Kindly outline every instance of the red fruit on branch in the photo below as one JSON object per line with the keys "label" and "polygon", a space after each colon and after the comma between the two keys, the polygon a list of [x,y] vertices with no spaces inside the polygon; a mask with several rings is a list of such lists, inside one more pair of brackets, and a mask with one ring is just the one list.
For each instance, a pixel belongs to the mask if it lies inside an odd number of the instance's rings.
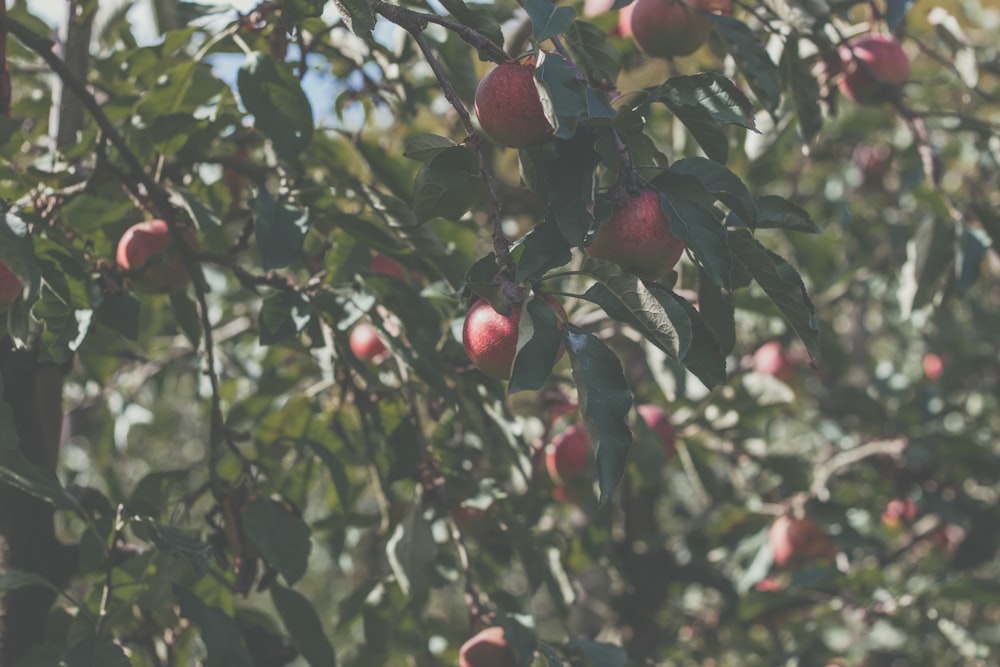
{"label": "red fruit on branch", "polygon": [[356,325],[350,334],[349,343],[352,352],[360,359],[371,361],[381,361],[388,352],[388,348],[379,337],[377,328],[368,322],[363,322]]}
{"label": "red fruit on branch", "polygon": [[[165,221],[160,219],[135,224],[124,233],[117,246],[116,257],[118,266],[129,273],[128,279],[131,286],[137,291],[157,294],[164,294],[177,291],[185,287],[191,279],[181,252],[177,246]],[[198,241],[188,229],[184,228],[180,231],[184,242],[192,251],[197,251],[199,247]]]}
{"label": "red fruit on branch", "polygon": [[492,626],[483,630],[465,642],[460,650],[459,659],[459,667],[516,667],[517,661],[513,651],[504,638],[503,628],[499,626]]}
{"label": "red fruit on branch", "polygon": [[546,119],[534,75],[535,68],[533,62],[500,64],[485,76],[478,85],[474,100],[475,113],[483,130],[493,141],[512,148],[526,148],[544,143],[553,134],[553,128]]}
{"label": "red fruit on branch", "polygon": [[[481,298],[472,305],[465,318],[462,335],[464,348],[470,360],[483,372],[498,379],[506,380],[510,378],[516,353],[521,313],[521,304],[512,305],[508,316],[498,313],[486,299]],[[554,308],[559,319],[566,320],[566,314],[561,305],[554,298],[547,296],[544,299]],[[557,359],[565,352],[561,346]]]}
{"label": "red fruit on branch", "polygon": [[809,519],[805,518],[799,519],[784,516],[779,518],[772,524],[768,536],[768,541],[772,550],[775,565],[782,567],[800,560],[833,558],[836,552],[835,546],[825,532]]}
{"label": "red fruit on branch", "polygon": [[396,260],[389,256],[378,253],[374,253],[371,259],[370,267],[370,271],[374,273],[379,273],[397,278],[406,282],[408,278],[405,268]]}
{"label": "red fruit on branch", "polygon": [[[712,28],[712,21],[701,12],[731,13],[730,0],[636,0],[629,17],[622,11],[621,21],[625,22],[639,49],[647,55],[664,58],[690,55],[705,43]],[[625,25],[620,25],[621,34],[627,34]]]}
{"label": "red fruit on branch", "polygon": [[546,468],[551,478],[557,485],[561,485],[584,474],[589,467],[589,463],[592,458],[592,449],[591,440],[588,432],[582,424],[576,424],[571,426],[554,438],[546,452]]}
{"label": "red fruit on branch", "polygon": [[4,310],[14,302],[22,291],[23,287],[21,282],[5,262],[0,261],[0,311]]}
{"label": "red fruit on branch", "polygon": [[877,35],[871,35],[852,40],[840,47],[839,52],[843,74],[838,86],[845,95],[862,104],[878,104],[889,100],[898,95],[901,88],[908,80],[910,71],[909,61],[901,45],[894,38]]}
{"label": "red fruit on branch", "polygon": [[763,375],[769,375],[777,378],[787,383],[793,379],[793,366],[789,357],[779,341],[769,341],[761,346],[754,352],[752,362],[754,371]]}
{"label": "red fruit on branch", "polygon": [[646,188],[637,196],[628,196],[613,217],[601,224],[593,241],[587,249],[588,254],[596,258],[612,261],[620,265],[622,269],[647,280],[656,280],[668,274],[678,262],[685,248],[684,243],[672,233],[669,218],[661,211],[658,192]]}
{"label": "red fruit on branch", "polygon": [[668,413],[658,406],[651,404],[641,404],[637,406],[637,410],[647,426],[657,434],[663,443],[668,457],[673,456],[676,452],[676,430],[672,422]]}

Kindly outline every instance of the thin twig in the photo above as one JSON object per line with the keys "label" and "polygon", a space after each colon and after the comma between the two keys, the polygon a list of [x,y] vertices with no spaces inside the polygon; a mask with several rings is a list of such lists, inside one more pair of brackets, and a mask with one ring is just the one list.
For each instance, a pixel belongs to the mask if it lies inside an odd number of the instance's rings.
{"label": "thin twig", "polygon": [[422,32],[428,24],[437,24],[452,32],[495,62],[500,63],[510,62],[511,58],[501,48],[478,31],[446,18],[433,14],[414,11],[400,6],[387,3],[382,0],[370,0],[369,4],[374,11],[412,34],[416,32]]}

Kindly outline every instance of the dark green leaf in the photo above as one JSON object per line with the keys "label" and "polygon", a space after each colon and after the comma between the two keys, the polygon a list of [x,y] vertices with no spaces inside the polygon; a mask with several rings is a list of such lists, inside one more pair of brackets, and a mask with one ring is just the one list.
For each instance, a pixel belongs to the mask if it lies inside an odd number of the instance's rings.
{"label": "dark green leaf", "polygon": [[242,510],[243,526],[247,535],[267,562],[275,567],[290,586],[298,581],[306,572],[311,546],[309,528],[302,519],[295,515],[275,501],[259,497]]}
{"label": "dark green leaf", "polygon": [[519,257],[515,281],[519,283],[532,280],[539,280],[548,270],[568,264],[572,257],[569,244],[560,232],[559,228],[550,219],[546,219],[536,225],[525,237],[523,241],[523,251]]}
{"label": "dark green leaf", "polygon": [[594,201],[595,171],[600,158],[594,148],[595,136],[592,130],[582,130],[573,139],[556,143],[555,147],[547,151],[543,171],[551,214],[564,237],[572,247],[580,247],[593,222],[592,206]]}
{"label": "dark green leaf", "polygon": [[458,146],[455,142],[448,138],[432,134],[424,133],[408,138],[404,143],[404,156],[424,163],[428,163],[443,151]]}
{"label": "dark green leaf", "polygon": [[688,302],[676,294],[654,285],[649,289],[664,304],[669,298],[684,309],[690,329],[690,346],[682,359],[684,366],[700,380],[706,387],[710,388],[723,384],[726,380],[725,354],[700,313]]}
{"label": "dark green leaf", "polygon": [[[499,47],[503,46],[504,40],[499,22],[489,10],[477,8],[473,9],[461,0],[440,0],[443,7],[461,23],[477,31]],[[484,61],[491,60],[487,55],[481,53],[480,58]]]}
{"label": "dark green leaf", "polygon": [[675,115],[689,131],[701,148],[709,158],[723,164],[728,160],[729,142],[728,137],[716,120],[712,118],[711,114],[703,109],[691,107],[679,107],[673,110]]}
{"label": "dark green leaf", "polygon": [[519,324],[518,347],[508,388],[509,394],[524,390],[534,390],[541,389],[550,374],[562,344],[557,316],[552,306],[543,299],[533,298],[524,304]]}
{"label": "dark green leaf", "polygon": [[250,667],[253,663],[242,634],[235,620],[218,608],[207,605],[197,596],[187,589],[175,584],[172,588],[180,609],[180,615],[198,627],[207,651],[204,667]]}
{"label": "dark green leaf", "polygon": [[755,198],[758,216],[756,228],[778,228],[793,231],[797,231],[809,233],[819,233],[819,229],[806,211],[785,199],[774,195],[767,195]]}
{"label": "dark green leaf", "polygon": [[90,274],[77,258],[64,248],[47,238],[36,238],[34,245],[36,261],[47,286],[66,304],[77,309],[87,309],[91,307],[90,289]]}
{"label": "dark green leaf", "polygon": [[298,206],[286,200],[278,200],[263,188],[257,196],[254,207],[256,221],[255,232],[257,245],[261,258],[262,267],[266,270],[286,267],[300,256],[302,245],[310,223],[309,209]]}
{"label": "dark green leaf", "polygon": [[762,44],[746,24],[732,17],[716,14],[708,14],[709,18],[714,22],[716,32],[722,39],[739,69],[762,104],[773,113],[781,105],[781,80],[778,68],[770,58]]}
{"label": "dark green leaf", "polygon": [[[312,109],[298,79],[287,64],[263,53],[257,52],[248,55],[245,64],[240,68],[237,79],[240,95],[246,108],[255,118],[256,127],[271,139],[279,156],[286,160],[294,160],[310,143],[314,129]],[[363,7],[370,13],[367,3],[362,0],[345,0],[336,4]],[[350,17],[344,16],[350,26]]]}
{"label": "dark green leaf", "polygon": [[957,289],[960,294],[967,292],[979,279],[983,260],[992,244],[988,236],[982,230],[966,228],[962,234],[962,243],[961,266],[957,285]]}
{"label": "dark green leaf", "polygon": [[21,280],[22,284],[28,287],[32,298],[38,291],[41,275],[34,252],[33,237],[29,234],[27,224],[14,213],[7,211],[4,216],[4,220],[0,224],[0,260]]}
{"label": "dark green leaf", "polygon": [[557,7],[549,0],[525,0],[523,5],[531,21],[535,38],[540,42],[562,34],[566,32],[575,19],[576,13],[572,8],[564,6]]}
{"label": "dark green leaf", "polygon": [[603,80],[615,82],[622,66],[621,56],[609,39],[606,33],[594,24],[586,21],[574,21],[566,34],[566,42],[576,57],[576,62],[597,81]]}
{"label": "dark green leaf", "polygon": [[371,39],[373,30],[376,22],[376,17],[369,3],[365,0],[333,0],[333,1],[345,23],[354,34],[365,39]]}
{"label": "dark green leaf", "polygon": [[577,69],[557,54],[543,54],[535,70],[535,77],[542,84],[539,92],[546,118],[555,130],[555,136],[562,139],[569,139],[576,132],[578,121],[588,116],[588,102],[585,84],[577,78]]}
{"label": "dark green leaf", "polygon": [[413,604],[420,605],[425,602],[430,589],[431,575],[435,558],[436,547],[430,523],[423,517],[421,508],[418,503],[397,525],[386,546],[389,564],[403,592]]}
{"label": "dark green leaf", "polygon": [[782,55],[780,65],[784,78],[790,88],[802,137],[807,142],[812,141],[821,129],[823,120],[820,104],[820,90],[819,83],[808,67],[808,63],[799,56],[798,39],[793,36],[788,36]]}
{"label": "dark green leaf", "polygon": [[699,180],[689,177],[678,178],[678,175],[667,172],[656,178],[651,184],[660,192],[660,207],[669,220],[672,233],[683,241],[689,250],[693,252],[715,284],[722,288],[729,288],[732,259],[726,244],[726,230],[717,217],[718,211],[705,202]]}
{"label": "dark green leaf", "polygon": [[756,131],[752,104],[742,91],[729,79],[721,74],[707,72],[689,76],[674,76],[656,89],[649,90],[648,102],[661,102],[676,113],[680,109],[697,109],[706,112],[713,121],[722,124],[734,124]]}
{"label": "dark green leaf", "polygon": [[59,589],[53,585],[44,577],[38,574],[21,570],[11,569],[7,569],[0,574],[0,592],[6,592],[29,586],[40,586],[55,591]]}
{"label": "dark green leaf", "polygon": [[441,217],[452,220],[458,220],[471,207],[481,201],[485,193],[485,187],[480,174],[476,156],[465,146],[455,146],[441,151],[420,168],[416,176],[413,187],[414,210],[420,223],[435,217]]}
{"label": "dark green leaf", "polygon": [[627,653],[620,647],[612,644],[582,639],[573,639],[570,643],[570,649],[584,656],[587,665],[591,667],[627,667],[629,661]]}
{"label": "dark green leaf", "polygon": [[537,650],[545,659],[547,667],[564,667],[564,663],[556,652],[549,646],[543,642],[537,642]]}
{"label": "dark green leaf", "polygon": [[714,194],[731,209],[738,212],[744,219],[749,221],[753,228],[757,215],[757,207],[746,186],[734,173],[717,162],[699,157],[688,157],[673,163],[670,168],[674,173],[685,174],[697,178],[705,190]]}
{"label": "dark green leaf", "polygon": [[309,322],[312,316],[312,309],[308,297],[298,292],[285,291],[274,294],[265,298],[262,302],[259,319],[260,341],[262,345],[272,345],[295,337],[302,331]]}
{"label": "dark green leaf", "polygon": [[97,637],[89,637],[76,644],[66,651],[60,664],[63,667],[130,667],[131,663],[121,647],[110,639]]}
{"label": "dark green leaf", "polygon": [[130,294],[126,292],[106,294],[95,312],[99,323],[115,331],[130,340],[137,340],[140,332],[140,303]]}
{"label": "dark green leaf", "polygon": [[32,308],[32,316],[44,325],[40,343],[40,360],[62,363],[70,359],[73,353],[79,348],[90,327],[93,311],[89,310],[74,310],[71,306],[67,305],[51,291],[46,288],[42,290],[41,297]]}
{"label": "dark green leaf", "polygon": [[272,601],[278,611],[293,643],[311,667],[335,667],[336,659],[333,647],[324,634],[322,624],[314,608],[304,596],[293,590],[285,588],[277,584],[272,584],[269,588]]}
{"label": "dark green leaf", "polygon": [[624,376],[620,361],[610,349],[594,336],[567,323],[563,330],[572,365],[573,375],[577,386],[580,410],[591,437],[597,448],[597,462],[601,504],[606,503],[625,471],[632,442],[632,433],[627,424],[628,415],[633,403],[632,395]]}
{"label": "dark green leaf", "polygon": [[503,628],[505,642],[510,646],[514,653],[518,667],[530,667],[537,643],[537,639],[533,631],[514,618],[507,616],[499,616],[494,623]]}
{"label": "dark green leaf", "polygon": [[175,291],[170,294],[170,300],[175,319],[194,349],[198,349],[200,342],[202,330],[202,324],[199,312],[199,306],[184,292]]}
{"label": "dark green leaf", "polygon": [[727,354],[732,351],[736,340],[734,308],[731,297],[718,288],[709,278],[703,270],[699,270],[698,291],[698,297],[699,311],[706,325],[719,345],[723,353]]}
{"label": "dark green leaf", "polygon": [[211,547],[196,534],[151,519],[139,517],[134,520],[133,525],[136,529],[137,536],[150,542],[163,552],[177,555],[187,560],[196,574],[200,576],[207,573],[210,568]]}

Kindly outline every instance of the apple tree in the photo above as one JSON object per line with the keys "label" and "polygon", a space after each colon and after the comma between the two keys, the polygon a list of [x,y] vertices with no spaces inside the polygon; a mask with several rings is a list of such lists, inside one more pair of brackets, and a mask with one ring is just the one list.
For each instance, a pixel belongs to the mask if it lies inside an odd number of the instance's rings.
{"label": "apple tree", "polygon": [[627,0],[466,2],[274,0],[243,10],[170,0],[153,1],[156,39],[140,40],[128,4],[73,0],[58,39],[26,2],[0,2],[0,324],[0,665],[314,665],[510,666],[995,664],[1000,655],[999,486],[1000,94],[999,15],[987,0],[918,4],[908,0]]}

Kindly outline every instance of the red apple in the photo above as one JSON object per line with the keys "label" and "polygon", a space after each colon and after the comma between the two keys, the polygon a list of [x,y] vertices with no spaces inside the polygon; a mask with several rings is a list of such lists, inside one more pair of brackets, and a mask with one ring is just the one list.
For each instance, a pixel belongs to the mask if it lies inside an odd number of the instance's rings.
{"label": "red apple", "polygon": [[727,0],[635,0],[630,18],[626,20],[637,45],[642,52],[650,56],[666,58],[690,55],[706,42],[712,27],[711,20],[700,12],[716,12],[731,14],[731,3]]}
{"label": "red apple", "polygon": [[394,277],[404,281],[409,280],[405,268],[397,261],[391,257],[378,253],[374,253],[371,260],[370,271],[374,273],[379,273]]}
{"label": "red apple", "polygon": [[[116,257],[117,263],[120,268],[129,272],[128,280],[136,291],[159,294],[164,294],[177,291],[185,287],[191,279],[180,250],[173,240],[167,223],[162,220],[153,220],[135,224],[124,233],[117,246]],[[181,236],[188,247],[196,251],[199,247],[197,240],[189,230],[182,228]]]}
{"label": "red apple", "polygon": [[793,377],[793,366],[781,343],[777,341],[769,341],[755,351],[753,357],[753,370],[758,373],[775,377],[785,382],[791,381]]}
{"label": "red apple", "polygon": [[672,234],[669,220],[660,208],[659,195],[655,190],[646,188],[637,196],[628,196],[611,218],[601,224],[593,241],[587,249],[588,254],[596,258],[612,261],[620,265],[622,269],[647,280],[656,280],[668,274],[678,262],[685,248],[684,243]]}
{"label": "red apple", "polygon": [[659,436],[664,445],[668,457],[673,456],[676,452],[676,430],[667,412],[658,406],[651,404],[639,404],[637,409],[645,424]]}
{"label": "red apple", "polygon": [[619,12],[619,17],[618,32],[623,37],[633,37],[631,19],[636,4],[634,2],[622,8]]}
{"label": "red apple", "polygon": [[4,310],[12,304],[22,292],[23,287],[20,280],[11,270],[6,263],[0,261],[0,311]]}
{"label": "red apple", "polygon": [[545,116],[534,74],[535,69],[533,61],[522,64],[514,63],[504,63],[497,66],[482,79],[477,88],[474,100],[475,113],[483,130],[493,141],[512,148],[525,148],[538,145],[546,141],[554,131]]}
{"label": "red apple", "polygon": [[799,519],[784,516],[777,519],[770,528],[768,539],[774,558],[774,563],[780,568],[799,560],[833,558],[836,552],[835,547],[829,537],[815,524],[807,518]]}
{"label": "red apple", "polygon": [[513,651],[505,640],[503,628],[499,626],[492,626],[483,630],[465,642],[460,650],[459,659],[459,667],[516,667],[518,663]]}
{"label": "red apple", "polygon": [[389,350],[379,337],[377,328],[367,322],[363,322],[356,325],[350,335],[349,344],[352,351],[359,359],[374,361],[381,361]]}
{"label": "red apple", "polygon": [[907,524],[911,523],[916,519],[918,510],[916,503],[909,499],[897,499],[890,500],[881,516],[883,524],[889,527],[897,527],[903,523]]}
{"label": "red apple", "polygon": [[552,480],[558,485],[562,485],[584,474],[588,469],[593,455],[590,437],[588,432],[582,424],[576,424],[571,426],[554,438],[546,452],[546,467]]}
{"label": "red apple", "polygon": [[940,378],[944,369],[944,361],[940,356],[932,353],[929,353],[924,356],[922,364],[925,376],[930,380],[934,381]]}
{"label": "red apple", "polygon": [[[505,380],[510,378],[516,353],[521,313],[521,304],[515,304],[511,306],[510,314],[505,316],[495,311],[486,299],[481,298],[473,304],[466,316],[463,327],[463,344],[468,357],[481,371],[495,378]],[[552,297],[544,296],[545,300],[553,307],[561,320],[566,320],[566,313],[558,302]],[[561,346],[558,357],[562,356],[564,350]]]}
{"label": "red apple", "polygon": [[891,99],[899,94],[901,87],[908,81],[910,69],[909,61],[900,44],[894,38],[878,35],[871,35],[852,40],[840,47],[839,52],[843,73],[838,85],[841,91],[850,98],[862,104],[878,104]]}

